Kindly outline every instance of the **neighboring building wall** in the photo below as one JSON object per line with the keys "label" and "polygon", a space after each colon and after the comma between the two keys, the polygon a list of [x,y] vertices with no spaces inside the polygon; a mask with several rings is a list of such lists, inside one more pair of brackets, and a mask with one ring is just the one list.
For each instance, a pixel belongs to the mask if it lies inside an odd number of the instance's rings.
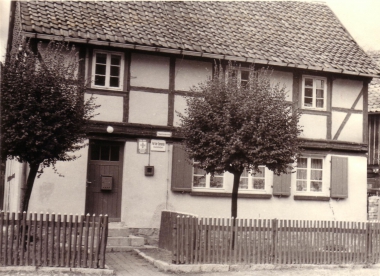
{"label": "neighboring building wall", "polygon": [[368,199],[368,210],[369,208],[368,215],[368,219],[371,220],[375,220],[379,221],[380,219],[380,197],[378,196],[370,196]]}

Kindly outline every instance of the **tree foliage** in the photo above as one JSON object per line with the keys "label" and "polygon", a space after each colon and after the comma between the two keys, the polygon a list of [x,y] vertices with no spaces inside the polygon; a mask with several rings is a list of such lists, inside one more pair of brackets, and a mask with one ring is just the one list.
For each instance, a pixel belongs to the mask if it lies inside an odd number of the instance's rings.
{"label": "tree foliage", "polygon": [[79,72],[79,60],[78,55],[74,47],[69,48],[67,44],[54,42],[50,42],[47,46],[39,43],[36,51],[32,50],[29,43],[12,56],[8,56],[4,67],[1,88],[1,107],[2,111],[1,128],[2,156],[9,158],[13,158],[21,162],[26,162],[31,166],[27,181],[26,194],[23,201],[23,210],[27,210],[30,194],[37,171],[55,164],[59,161],[68,161],[75,160],[78,156],[67,153],[76,151],[84,146],[83,142],[86,136],[86,123],[92,117],[95,106],[92,98],[84,102],[84,93],[87,85]]}
{"label": "tree foliage", "polygon": [[279,84],[271,85],[270,78],[270,71],[264,69],[255,70],[252,66],[249,70],[249,79],[247,84],[241,85],[237,72],[238,68],[231,65],[224,71],[221,66],[216,66],[213,78],[193,89],[200,97],[188,97],[185,113],[179,115],[181,119],[181,131],[184,137],[185,148],[190,158],[199,162],[198,166],[210,174],[228,172],[234,174],[233,199],[231,210],[234,218],[237,214],[237,196],[240,176],[245,169],[253,173],[259,172],[259,166],[265,166],[276,174],[287,173],[296,159],[300,150],[300,142],[297,138],[301,131],[298,122],[300,114],[286,99],[286,88]]}

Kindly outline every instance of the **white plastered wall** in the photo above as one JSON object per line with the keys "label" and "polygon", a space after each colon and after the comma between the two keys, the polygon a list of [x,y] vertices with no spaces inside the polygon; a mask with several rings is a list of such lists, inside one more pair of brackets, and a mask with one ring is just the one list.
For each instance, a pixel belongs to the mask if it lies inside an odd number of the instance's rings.
{"label": "white plastered wall", "polygon": [[[351,109],[358,97],[363,87],[363,82],[361,81],[342,79],[337,79],[333,81],[332,106],[333,110],[331,119],[332,123],[332,137],[334,138],[340,128],[346,117],[348,118],[337,139],[339,141],[346,141],[350,142],[363,143],[363,131],[368,131],[363,129],[363,113],[352,113],[347,117],[348,112],[343,110],[341,111],[334,110],[334,108],[338,108]],[[361,95],[355,106],[354,110],[363,110],[363,95]]]}
{"label": "white plastered wall", "polygon": [[[332,94],[332,107],[348,108],[352,107],[363,87],[363,82],[359,81],[343,79],[337,79],[333,81]],[[356,110],[363,110],[363,97],[362,95],[355,107]]]}
{"label": "white plastered wall", "polygon": [[[158,228],[160,223],[160,215],[162,210],[169,210],[188,213],[206,217],[230,217],[231,197],[201,196],[193,196],[187,193],[171,192],[171,184],[172,145],[167,145],[167,152],[151,152],[150,165],[155,165],[155,176],[151,177],[144,176],[144,166],[148,165],[149,155],[145,154],[137,154],[137,144],[133,141],[128,141],[125,146],[125,155],[123,177],[122,212],[122,220],[126,226],[133,228]],[[298,219],[364,221],[366,217],[366,156],[348,156],[348,198],[339,200],[331,199],[327,201],[305,200],[295,200],[296,188],[295,174],[292,175],[291,197],[273,197],[269,199],[243,198],[238,198],[238,216],[242,218],[289,219]],[[323,196],[329,196],[330,190],[330,165],[331,155],[326,155],[325,162]],[[230,176],[229,183],[224,182],[226,192],[232,191],[232,180]],[[273,176],[270,172],[267,179],[271,185]],[[272,187],[268,187],[268,193],[272,194]]]}
{"label": "white plastered wall", "polygon": [[[92,120],[104,121],[115,122],[123,122],[123,97],[117,96],[101,95],[93,95],[95,104],[100,106],[93,111],[97,115],[92,118]],[[91,95],[89,94],[85,94],[85,100],[90,99]]]}
{"label": "white plastered wall", "polygon": [[212,77],[212,62],[207,62],[194,60],[180,59],[176,59],[175,72],[175,90],[189,91],[193,87],[195,87]]}
{"label": "white plastered wall", "polygon": [[292,101],[293,97],[292,98],[293,84],[293,73],[291,72],[277,71],[272,71],[270,77],[270,79],[271,85],[275,85],[279,84],[279,88],[285,87],[286,97],[285,99],[288,101]]}
{"label": "white plastered wall", "polygon": [[4,204],[1,209],[6,211],[13,212],[18,212],[20,207],[20,199],[21,185],[24,180],[25,182],[25,176],[26,172],[25,167],[26,165],[17,161],[14,159],[10,160],[6,160],[6,164],[5,180],[4,187]]}
{"label": "white plastered wall", "polygon": [[303,127],[302,128],[303,132],[299,136],[303,138],[322,139],[326,139],[327,137],[327,116],[319,115],[306,114],[302,114],[300,119],[299,121],[299,125]]}
{"label": "white plastered wall", "polygon": [[[122,203],[121,218],[127,227],[136,228],[158,228],[160,223],[161,211],[170,208],[167,199],[167,194],[170,189],[171,159],[171,146],[167,146],[166,152],[151,152],[149,158],[149,154],[137,154],[137,142],[133,141],[127,141],[124,150],[123,178],[122,195]],[[144,167],[149,164],[150,157],[150,165],[154,167],[154,176],[144,176]]]}
{"label": "white plastered wall", "polygon": [[167,125],[168,121],[168,95],[159,93],[152,93],[140,91],[130,91],[129,112],[129,122],[132,123],[148,124],[155,125]]}
{"label": "white plastered wall", "polygon": [[40,178],[36,178],[30,201],[29,211],[34,212],[70,214],[84,214],[85,208],[86,186],[87,165],[88,155],[88,148],[87,146],[76,152],[74,154],[81,157],[76,160],[67,162],[57,162],[56,167],[59,173],[63,174],[65,177],[61,177],[54,172],[52,168],[46,168]]}
{"label": "white plastered wall", "polygon": [[153,88],[168,89],[169,87],[169,57],[149,55],[143,54],[132,53],[131,58],[130,78],[130,82],[131,86],[149,87]]}

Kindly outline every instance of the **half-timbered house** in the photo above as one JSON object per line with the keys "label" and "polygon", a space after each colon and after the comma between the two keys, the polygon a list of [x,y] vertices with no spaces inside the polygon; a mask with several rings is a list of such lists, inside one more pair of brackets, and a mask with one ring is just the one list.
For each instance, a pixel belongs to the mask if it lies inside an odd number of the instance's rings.
{"label": "half-timbered house", "polygon": [[[189,89],[211,77],[215,61],[233,61],[240,66],[237,73],[242,82],[247,76],[245,69],[254,63],[256,67],[266,66],[272,70],[272,81],[287,85],[287,101],[297,104],[303,113],[299,123],[303,126],[304,152],[297,165],[296,173],[279,176],[264,168],[261,174],[243,175],[238,204],[239,217],[260,218],[366,220],[366,177],[368,138],[368,85],[372,78],[380,76],[380,72],[364,51],[360,48],[327,5],[321,3],[299,2],[209,2],[69,1],[21,1],[12,3],[11,30],[8,45],[17,48],[16,36],[30,38],[34,44],[39,41],[62,40],[75,44],[82,59],[81,71],[90,81],[87,94],[94,95],[101,106],[89,127],[88,138],[89,146],[80,151],[81,158],[73,162],[59,163],[56,168],[66,176],[62,178],[48,170],[36,181],[30,204],[30,211],[69,213],[107,213],[111,219],[131,228],[158,228],[161,210],[175,210],[205,216],[229,217],[232,176],[227,173],[212,178],[189,164],[180,148],[181,138],[177,130],[180,121],[177,112],[183,112],[186,107],[185,96],[197,95]],[[5,209],[14,211],[18,208],[20,191],[25,180],[27,166],[13,161],[7,161]]]}

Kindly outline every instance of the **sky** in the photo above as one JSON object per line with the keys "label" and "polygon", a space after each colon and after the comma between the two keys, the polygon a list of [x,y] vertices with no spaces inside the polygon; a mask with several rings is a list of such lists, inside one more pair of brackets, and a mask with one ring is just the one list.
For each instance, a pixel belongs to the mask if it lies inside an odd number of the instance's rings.
{"label": "sky", "polygon": [[[302,1],[317,2],[324,2],[330,7],[354,39],[365,51],[372,50],[380,50],[380,0],[330,0],[320,1],[304,0]],[[6,48],[8,29],[10,4],[10,0],[0,0],[0,61],[4,61],[4,57]]]}

